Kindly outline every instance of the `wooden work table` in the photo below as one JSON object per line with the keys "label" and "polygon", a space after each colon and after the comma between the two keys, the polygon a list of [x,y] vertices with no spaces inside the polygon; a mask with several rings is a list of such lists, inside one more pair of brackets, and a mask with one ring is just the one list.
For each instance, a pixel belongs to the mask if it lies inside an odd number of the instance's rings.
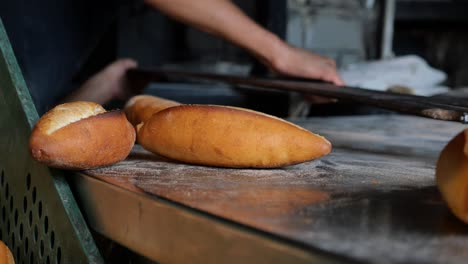
{"label": "wooden work table", "polygon": [[332,142],[334,148],[331,154],[318,160],[278,169],[226,169],[183,164],[156,156],[136,145],[127,160],[109,167],[82,172],[71,179],[89,224],[96,231],[149,258],[163,262],[271,262],[362,262],[397,263],[465,263],[468,258],[468,227],[451,215],[435,186],[434,171],[438,154],[450,139],[467,125],[396,115],[302,119],[292,121],[310,130],[325,136]]}

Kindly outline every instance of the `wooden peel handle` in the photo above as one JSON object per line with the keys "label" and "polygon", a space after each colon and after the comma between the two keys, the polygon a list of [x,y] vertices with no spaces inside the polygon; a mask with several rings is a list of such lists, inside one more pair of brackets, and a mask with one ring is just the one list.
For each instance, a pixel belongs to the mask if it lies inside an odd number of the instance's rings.
{"label": "wooden peel handle", "polygon": [[134,69],[128,72],[129,78],[134,81],[157,81],[166,80],[169,78],[180,78],[199,79],[223,82],[238,85],[245,85],[260,88],[299,92],[304,93],[317,95],[351,101],[404,113],[442,120],[461,122],[468,122],[468,106],[462,102],[454,100],[453,105],[448,99],[441,99],[412,95],[399,94],[345,86],[341,87],[332,84],[314,81],[308,81],[286,80],[262,78],[244,77],[228,75],[198,73],[178,71]]}

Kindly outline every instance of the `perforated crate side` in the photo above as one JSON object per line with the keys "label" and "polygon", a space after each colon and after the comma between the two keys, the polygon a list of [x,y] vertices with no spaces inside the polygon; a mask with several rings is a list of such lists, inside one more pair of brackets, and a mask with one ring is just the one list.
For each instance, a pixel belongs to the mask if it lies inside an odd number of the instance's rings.
{"label": "perforated crate side", "polygon": [[6,243],[13,253],[16,263],[99,263],[103,262],[69,187],[61,171],[52,170],[32,160],[28,150],[28,141],[31,130],[37,120],[38,116],[22,75],[18,66],[1,20],[0,21],[0,239]]}

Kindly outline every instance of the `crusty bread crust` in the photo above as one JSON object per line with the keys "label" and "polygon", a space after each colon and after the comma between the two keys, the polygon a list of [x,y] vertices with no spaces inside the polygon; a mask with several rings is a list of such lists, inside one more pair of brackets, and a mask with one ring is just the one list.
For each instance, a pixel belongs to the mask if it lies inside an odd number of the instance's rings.
{"label": "crusty bread crust", "polygon": [[169,107],[177,106],[181,103],[149,95],[139,95],[131,98],[127,103],[124,110],[130,123],[135,126],[144,121],[148,119],[154,114]]}
{"label": "crusty bread crust", "polygon": [[295,164],[314,159],[327,154],[331,151],[331,144],[325,138],[278,118],[254,111],[240,108],[210,105],[182,105],[165,109],[155,114],[140,127],[137,133],[137,142],[146,149],[162,156],[189,163],[213,166],[245,168],[267,168],[278,167]]}
{"label": "crusty bread crust", "polygon": [[75,102],[73,103],[68,103],[59,105],[55,107],[51,110],[42,116],[39,128],[45,133],[49,135],[55,131],[69,124],[91,116],[106,112],[106,110],[100,105],[96,103],[90,102]]}
{"label": "crusty bread crust", "polygon": [[12,254],[8,247],[1,241],[0,242],[0,263],[3,264],[15,264],[15,262]]}
{"label": "crusty bread crust", "polygon": [[[76,112],[53,109],[42,117],[34,128],[30,138],[30,150],[32,155],[35,159],[52,167],[68,169],[88,169],[112,164],[125,159],[130,152],[135,140],[135,132],[133,127],[127,120],[124,113],[120,111],[115,111],[100,113],[96,115],[91,115],[68,124],[68,120],[76,120],[76,117],[70,117]],[[68,108],[68,104],[70,104],[70,109],[76,109],[77,106],[90,106],[81,102],[62,104],[60,108]],[[87,111],[82,109],[78,114],[80,116],[87,116],[81,113]],[[57,129],[51,129],[51,126],[60,127]],[[67,123],[62,127],[60,122]],[[58,116],[53,114],[58,112]]]}
{"label": "crusty bread crust", "polygon": [[441,153],[436,166],[436,179],[437,185],[444,199],[453,213],[461,220],[468,224],[468,129],[465,129],[450,141]]}

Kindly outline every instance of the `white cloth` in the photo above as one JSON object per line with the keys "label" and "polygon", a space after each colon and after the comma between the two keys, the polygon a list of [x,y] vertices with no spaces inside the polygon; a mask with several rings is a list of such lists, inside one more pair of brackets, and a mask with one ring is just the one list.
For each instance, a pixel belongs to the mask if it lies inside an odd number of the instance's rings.
{"label": "white cloth", "polygon": [[340,74],[347,86],[354,86],[368,89],[384,91],[393,86],[402,86],[411,88],[416,95],[428,96],[440,93],[447,92],[450,88],[440,85],[447,77],[445,73],[429,66],[426,61],[419,57],[414,55],[409,55],[390,59],[352,64],[340,70]]}

